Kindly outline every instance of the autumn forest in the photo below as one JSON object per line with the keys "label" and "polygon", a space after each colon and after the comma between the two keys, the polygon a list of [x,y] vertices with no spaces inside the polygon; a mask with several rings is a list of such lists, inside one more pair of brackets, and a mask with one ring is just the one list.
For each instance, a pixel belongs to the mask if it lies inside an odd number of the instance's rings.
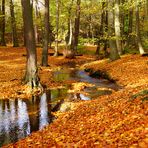
{"label": "autumn forest", "polygon": [[72,147],[85,148],[147,148],[148,146],[148,0],[0,0],[0,147],[9,148],[20,148],[37,147],[48,148],[52,147],[61,148],[74,148]]}

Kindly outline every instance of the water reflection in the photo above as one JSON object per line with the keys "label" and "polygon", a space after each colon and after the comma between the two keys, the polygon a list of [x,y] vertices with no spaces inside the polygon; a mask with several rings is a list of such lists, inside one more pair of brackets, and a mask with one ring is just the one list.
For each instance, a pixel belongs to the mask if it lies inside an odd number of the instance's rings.
{"label": "water reflection", "polygon": [[92,100],[91,99],[83,94],[80,94],[81,101],[82,100],[86,100],[84,101],[88,100]]}
{"label": "water reflection", "polygon": [[50,113],[51,113],[51,103],[49,99],[48,104],[46,98],[48,98],[48,96],[51,96],[51,92],[49,91],[45,93],[41,96],[40,107],[40,116],[39,125],[39,129],[41,129],[45,126],[52,121],[52,117]]}
{"label": "water reflection", "polygon": [[53,75],[55,81],[60,81],[71,80],[75,80],[79,82],[85,82],[93,84],[98,87],[102,87],[111,88],[115,90],[118,90],[119,88],[120,87],[116,84],[108,81],[109,80],[101,79],[93,78],[88,75],[85,71],[77,69],[64,68],[62,69],[61,69],[57,71],[54,72]]}
{"label": "water reflection", "polygon": [[57,71],[56,70],[53,74],[54,80],[59,81],[57,82],[61,81],[59,82],[63,81],[68,80],[75,78],[73,79],[77,79],[76,74],[76,70],[74,69],[69,69],[71,68],[67,69],[69,68],[65,68],[61,69]]}
{"label": "water reflection", "polygon": [[96,85],[94,88],[89,89],[85,89],[84,91],[89,93],[89,97],[79,93],[73,94],[67,94],[68,87],[68,84],[66,89],[56,89],[48,91],[41,96],[39,97],[34,96],[28,100],[19,99],[11,100],[0,100],[0,146],[2,146],[9,143],[18,141],[18,140],[27,136],[31,133],[31,132],[36,131],[41,129],[52,121],[51,110],[55,111],[60,108],[60,106],[64,101],[65,98],[69,98],[72,100],[78,99],[83,100],[89,100],[95,97],[106,94],[110,94],[112,92],[110,91],[98,91],[98,87],[106,86],[107,87],[114,88],[119,87],[112,83],[106,83],[106,81],[93,78],[90,77],[83,71],[71,69],[63,69],[54,73],[53,72],[54,79],[58,81],[69,80],[76,80],[79,82],[85,82],[92,83]]}
{"label": "water reflection", "polygon": [[50,90],[48,93],[44,93],[41,97],[32,97],[31,99],[27,100],[20,99],[12,100],[0,100],[0,146],[13,142],[15,142],[19,139],[23,138],[27,136],[33,131],[35,131],[41,129],[52,121],[51,114],[51,107],[50,103],[51,101],[51,97]]}

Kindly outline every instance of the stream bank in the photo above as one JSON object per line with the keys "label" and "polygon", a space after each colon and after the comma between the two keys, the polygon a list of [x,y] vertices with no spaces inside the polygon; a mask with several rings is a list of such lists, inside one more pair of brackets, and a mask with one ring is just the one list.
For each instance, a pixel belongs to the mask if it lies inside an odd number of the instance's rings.
{"label": "stream bank", "polygon": [[106,70],[114,79],[118,80],[117,83],[125,87],[122,90],[113,92],[112,94],[99,97],[99,99],[95,98],[95,100],[83,101],[78,102],[75,109],[66,113],[62,113],[54,122],[40,131],[32,134],[28,137],[14,144],[7,145],[6,147],[33,147],[37,146],[46,147],[71,147],[75,146],[80,147],[140,147],[145,148],[148,144],[148,138],[147,140],[148,132],[147,128],[148,118],[148,105],[146,100],[142,102],[142,98],[147,96],[147,93],[142,96],[138,96],[131,100],[132,96],[139,93],[148,88],[148,80],[147,75],[148,63],[147,65],[148,57],[141,57],[137,55],[133,56],[129,56],[121,58],[121,59],[111,63],[107,63],[96,61],[96,64],[92,63],[89,65],[96,70],[101,68]]}
{"label": "stream bank", "polygon": [[99,79],[93,78],[88,75],[85,71],[79,69],[80,65],[76,65],[74,61],[73,62],[61,66],[55,67],[51,72],[51,76],[54,81],[61,84],[62,87],[57,87],[50,89],[46,89],[43,94],[35,96],[31,96],[29,99],[25,98],[13,98],[5,100],[0,100],[0,137],[1,141],[0,142],[0,146],[2,146],[13,142],[13,143],[19,140],[28,136],[33,132],[41,130],[46,126],[50,124],[57,116],[57,111],[60,113],[74,110],[76,108],[80,101],[86,101],[95,99],[100,96],[112,94],[113,91],[117,91],[120,87],[114,83],[100,77]]}

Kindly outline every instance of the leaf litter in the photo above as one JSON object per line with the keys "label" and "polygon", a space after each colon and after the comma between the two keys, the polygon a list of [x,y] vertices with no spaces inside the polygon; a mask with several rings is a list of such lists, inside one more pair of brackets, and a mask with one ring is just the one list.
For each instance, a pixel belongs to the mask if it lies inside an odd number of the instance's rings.
{"label": "leaf litter", "polygon": [[[129,55],[123,57],[120,59],[111,63],[107,61],[98,61],[83,65],[86,68],[91,68],[94,72],[98,70],[104,70],[109,73],[112,78],[116,80],[118,84],[124,86],[124,89],[119,90],[114,92],[110,95],[102,96],[94,100],[77,102],[77,107],[70,111],[65,113],[61,113],[55,121],[51,124],[40,131],[33,133],[26,138],[21,140],[16,143],[5,146],[3,147],[11,147],[9,148],[18,147],[84,147],[107,147],[112,148],[114,147],[147,148],[148,144],[148,102],[146,98],[143,102],[141,98],[141,95],[137,95],[134,99],[130,100],[131,97],[144,91],[148,89],[148,63],[147,65],[148,58],[137,55]],[[18,70],[15,75],[10,72],[10,74],[6,73],[7,77],[0,77],[0,81],[1,85],[0,92],[5,95],[5,89],[10,87],[10,94],[20,89],[21,78],[23,74],[24,70],[24,63],[20,62],[23,64],[18,66]],[[11,63],[7,61],[7,58],[13,59],[5,55],[2,62],[0,63],[0,67],[4,73],[8,70],[7,63],[11,65],[18,63],[18,60]],[[60,58],[54,61],[56,66],[61,60]],[[142,94],[142,98],[147,97],[147,94]],[[19,58],[21,54],[17,50],[18,58]],[[42,79],[40,80],[46,83],[46,78]],[[9,68],[14,72],[14,68],[10,66]],[[50,70],[45,70],[50,76]],[[80,90],[82,86],[79,83]],[[0,98],[8,97],[8,95]],[[65,63],[69,62],[67,59]],[[3,66],[3,63],[7,65]],[[50,83],[53,81],[51,79]],[[3,54],[3,51],[0,53]]]}

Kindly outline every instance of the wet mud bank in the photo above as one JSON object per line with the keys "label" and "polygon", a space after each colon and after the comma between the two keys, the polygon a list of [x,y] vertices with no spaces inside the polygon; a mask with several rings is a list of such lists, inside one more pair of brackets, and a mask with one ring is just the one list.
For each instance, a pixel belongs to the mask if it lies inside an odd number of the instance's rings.
{"label": "wet mud bank", "polygon": [[104,70],[95,70],[92,68],[85,68],[84,71],[88,73],[90,77],[101,79],[101,78],[104,79],[105,79],[111,82],[116,83],[116,80],[112,78],[108,72]]}

